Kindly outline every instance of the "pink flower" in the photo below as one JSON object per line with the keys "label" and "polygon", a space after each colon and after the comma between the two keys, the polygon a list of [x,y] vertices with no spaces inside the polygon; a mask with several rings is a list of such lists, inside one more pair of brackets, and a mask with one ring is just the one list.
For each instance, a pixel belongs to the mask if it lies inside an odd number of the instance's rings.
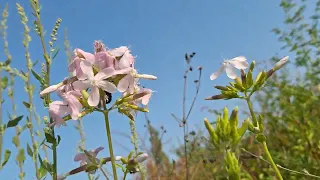
{"label": "pink flower", "polygon": [[217,78],[221,75],[223,71],[226,71],[227,76],[231,79],[235,79],[237,76],[236,71],[235,73],[234,68],[239,69],[245,69],[249,67],[249,65],[244,56],[238,56],[240,57],[236,57],[230,60],[225,60],[222,64],[222,65],[218,71],[212,74],[211,74],[210,78],[211,80],[215,80]]}
{"label": "pink flower", "polygon": [[72,84],[67,84],[69,85],[65,85],[59,88],[59,91],[57,92],[60,97],[64,99],[64,102],[66,102],[71,110],[71,118],[75,120],[76,120],[79,118],[78,116],[80,113],[83,107],[79,100],[77,99],[81,97],[81,92],[76,90],[73,90]]}
{"label": "pink flower", "polygon": [[85,61],[82,61],[80,65],[81,65],[81,68],[86,76],[87,76],[87,79],[82,81],[78,81],[74,82],[74,87],[79,90],[83,90],[88,88],[92,89],[91,90],[89,94],[88,103],[91,106],[97,106],[99,103],[100,99],[99,88],[103,89],[105,91],[112,93],[116,91],[116,86],[110,82],[104,80],[114,75],[114,69],[110,67],[102,70],[94,76],[94,72],[93,71],[92,66],[89,62]]}
{"label": "pink flower", "polygon": [[105,45],[101,42],[103,41],[95,41],[94,44],[94,49],[95,53],[102,52],[106,51]]}
{"label": "pink flower", "polygon": [[81,80],[85,78],[85,74],[84,76],[83,71],[80,66],[80,63],[85,60],[91,63],[92,64],[94,64],[95,60],[95,56],[93,54],[89,53],[77,48],[77,49],[74,50],[75,56],[72,62],[70,63],[69,68],[69,72],[71,72],[75,73],[75,74],[79,80]]}
{"label": "pink flower", "polygon": [[62,125],[66,125],[65,121],[61,117],[61,116],[65,116],[71,112],[71,110],[67,103],[62,101],[55,101],[49,104],[49,112],[50,116],[54,119],[55,122],[49,126],[56,125],[58,127],[60,127]]}
{"label": "pink flower", "polygon": [[121,58],[120,59],[115,61],[115,69],[118,70],[127,68],[135,66],[134,65],[134,58],[130,52],[130,50],[125,46],[121,46],[121,47],[110,50],[109,49],[109,53],[117,58]]}
{"label": "pink flower", "polygon": [[[83,165],[87,165],[85,164],[91,163],[89,157],[84,153],[79,153],[74,157],[74,161],[80,161],[80,162],[81,167]],[[97,154],[105,148],[103,147],[99,147],[93,150],[89,151],[89,154],[96,158]]]}
{"label": "pink flower", "polygon": [[134,93],[135,87],[137,87],[137,82],[134,76],[135,72],[135,70],[134,69],[129,67],[121,70],[116,71],[116,74],[126,74],[119,82],[117,87],[119,91],[123,93],[123,92],[127,92],[131,94]]}
{"label": "pink flower", "polygon": [[133,97],[135,100],[135,102],[140,103],[144,105],[147,105],[148,104],[150,99],[152,95],[152,91],[151,89],[143,88],[139,90]]}
{"label": "pink flower", "polygon": [[109,53],[105,52],[97,52],[95,55],[95,64],[94,64],[97,68],[102,69],[104,69],[110,67],[114,68],[114,66],[115,58],[110,55]]}

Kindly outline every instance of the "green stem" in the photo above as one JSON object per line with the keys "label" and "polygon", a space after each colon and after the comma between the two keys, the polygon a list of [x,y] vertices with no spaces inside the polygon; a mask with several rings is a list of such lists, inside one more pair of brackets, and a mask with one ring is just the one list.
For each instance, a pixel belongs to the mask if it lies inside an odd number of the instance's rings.
{"label": "green stem", "polygon": [[123,180],[125,180],[128,172],[127,169],[124,174]]}
{"label": "green stem", "polygon": [[[46,64],[46,74],[47,72],[46,82],[49,86],[50,84],[50,71],[51,61],[49,56],[47,52],[46,45],[44,39],[43,27],[41,23],[40,13],[40,9],[38,0],[37,0],[34,2],[36,6],[35,13],[37,19],[39,31],[39,36],[40,38],[43,51],[43,54],[45,58]],[[56,180],[57,178],[57,143],[53,143],[52,145],[53,157],[53,179]],[[49,94],[44,98],[46,99],[46,103],[49,104],[50,102],[50,94]],[[55,137],[54,126],[51,128],[53,137]],[[50,119],[50,123],[53,123],[53,120],[51,116]]]}
{"label": "green stem", "polygon": [[257,127],[258,125],[257,119],[253,110],[253,108],[252,104],[250,100],[250,96],[247,96],[245,93],[246,97],[247,98],[245,98],[249,109],[250,113],[251,114],[254,125],[255,126]]}
{"label": "green stem", "polygon": [[276,173],[277,176],[279,180],[283,180],[283,179],[279,170],[277,167],[277,166],[273,160],[273,159],[268,149],[267,143],[264,141],[263,143],[263,147],[265,152],[267,155],[267,157],[271,164],[273,168]]}
{"label": "green stem", "polygon": [[109,111],[107,110],[106,109],[103,113],[105,118],[105,122],[107,134],[108,140],[109,150],[111,158],[112,169],[113,171],[114,180],[117,180],[117,174],[115,161],[114,156],[112,144],[111,134],[109,121],[108,116]]}
{"label": "green stem", "polygon": [[[276,173],[276,174],[278,178],[278,179],[283,180],[282,176],[273,160],[273,159],[268,149],[268,147],[266,143],[266,141],[264,141],[263,144],[264,150],[267,155],[269,161],[270,161],[273,168]],[[253,122],[256,127],[258,126],[258,124],[255,114],[253,110],[253,108],[252,104],[250,100],[250,96],[247,96],[246,92],[245,94],[246,98],[244,99],[246,99],[249,110],[252,117]]]}

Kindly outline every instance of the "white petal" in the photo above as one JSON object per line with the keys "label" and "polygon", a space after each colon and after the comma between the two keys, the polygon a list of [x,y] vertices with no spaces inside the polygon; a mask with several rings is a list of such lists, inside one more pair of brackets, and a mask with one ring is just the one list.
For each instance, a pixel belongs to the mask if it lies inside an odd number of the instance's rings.
{"label": "white petal", "polygon": [[210,80],[214,80],[220,76],[221,74],[225,69],[225,65],[222,65],[218,71],[214,73],[211,74],[210,79]]}
{"label": "white petal", "polygon": [[84,81],[76,81],[72,83],[74,89],[79,91],[87,89],[89,86],[90,88],[90,85],[88,81],[86,80]]}
{"label": "white petal", "polygon": [[94,107],[98,105],[99,103],[100,98],[99,89],[99,88],[95,86],[91,88],[91,91],[88,99],[88,103],[89,105]]}
{"label": "white petal", "polygon": [[247,61],[247,59],[243,56],[240,56],[236,57],[230,60],[239,61]]}
{"label": "white petal", "polygon": [[249,65],[245,58],[236,57],[229,61],[227,61],[235,67],[235,68],[240,69],[245,69],[249,67]]}
{"label": "white petal", "polygon": [[226,73],[229,78],[231,79],[235,79],[237,76],[237,75],[235,71],[235,70],[231,64],[227,64],[225,70],[226,68]]}
{"label": "white petal", "polygon": [[109,67],[110,68],[106,68],[100,71],[100,72],[95,75],[94,79],[97,81],[99,81],[110,77],[114,75],[115,71],[113,68]]}
{"label": "white petal", "polygon": [[85,61],[81,61],[80,64],[81,69],[86,76],[87,74],[87,76],[89,80],[93,80],[94,76],[93,69],[92,70],[92,65],[89,61],[83,60]]}
{"label": "white petal", "polygon": [[97,81],[97,86],[104,90],[108,92],[113,93],[117,90],[117,87],[113,84],[111,82],[105,81],[99,81],[98,83]]}

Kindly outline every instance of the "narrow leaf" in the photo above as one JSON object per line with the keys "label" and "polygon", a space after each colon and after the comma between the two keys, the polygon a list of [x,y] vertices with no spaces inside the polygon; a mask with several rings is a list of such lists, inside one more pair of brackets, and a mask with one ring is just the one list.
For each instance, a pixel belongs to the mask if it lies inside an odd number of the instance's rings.
{"label": "narrow leaf", "polygon": [[33,153],[31,148],[27,142],[27,152],[30,157],[33,157]]}
{"label": "narrow leaf", "polygon": [[42,82],[42,79],[32,68],[31,71],[34,77],[40,82]]}
{"label": "narrow leaf", "polygon": [[28,110],[30,108],[30,104],[24,101],[23,102],[23,103]]}
{"label": "narrow leaf", "polygon": [[58,54],[60,49],[57,49],[55,52],[55,53],[52,58],[52,59],[56,59],[55,58]]}
{"label": "narrow leaf", "polygon": [[10,127],[16,127],[14,126],[18,125],[19,121],[21,121],[23,117],[23,115],[20,116],[15,118],[11,120],[7,123],[7,127],[9,128]]}
{"label": "narrow leaf", "polygon": [[5,166],[9,159],[11,154],[11,151],[7,149],[6,148],[4,155],[4,159],[2,163],[2,167]]}

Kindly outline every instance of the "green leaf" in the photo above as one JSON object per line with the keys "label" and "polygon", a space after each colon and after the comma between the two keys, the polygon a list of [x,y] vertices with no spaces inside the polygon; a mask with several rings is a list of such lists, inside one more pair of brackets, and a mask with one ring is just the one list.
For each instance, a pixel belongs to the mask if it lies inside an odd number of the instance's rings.
{"label": "green leaf", "polygon": [[5,89],[7,87],[8,83],[8,78],[9,77],[5,76],[1,79],[1,88]]}
{"label": "green leaf", "polygon": [[26,158],[25,155],[24,150],[25,149],[21,148],[20,147],[19,152],[16,158],[16,160],[20,163],[18,164],[23,164]]}
{"label": "green leaf", "polygon": [[43,161],[39,153],[38,156],[41,167],[51,174],[52,174],[52,168],[50,164],[46,161]]}
{"label": "green leaf", "polygon": [[15,118],[11,120],[7,123],[7,127],[9,128],[10,127],[16,127],[14,126],[18,125],[19,121],[21,121],[23,117],[23,115],[20,116]]}
{"label": "green leaf", "polygon": [[31,71],[34,77],[41,83],[42,81],[42,79],[32,68]]}
{"label": "green leaf", "polygon": [[5,166],[9,159],[11,154],[11,151],[7,149],[6,148],[4,155],[4,159],[2,163],[2,167]]}
{"label": "green leaf", "polygon": [[33,157],[33,153],[31,148],[27,142],[27,152],[30,157]]}
{"label": "green leaf", "polygon": [[32,67],[36,66],[39,61],[40,60],[35,60],[37,61],[33,62]]}
{"label": "green leaf", "polygon": [[24,104],[27,109],[31,108],[30,107],[30,104],[24,101],[22,103]]}
{"label": "green leaf", "polygon": [[55,52],[55,53],[52,58],[52,59],[56,59],[55,58],[58,54],[60,49],[57,49]]}
{"label": "green leaf", "polygon": [[46,132],[45,133],[46,141],[49,143],[53,144],[57,142],[56,141],[55,137],[53,137],[50,133]]}
{"label": "green leaf", "polygon": [[61,138],[58,134],[57,138],[58,140],[57,139],[57,144],[58,146],[61,140]]}
{"label": "green leaf", "polygon": [[39,172],[40,174],[40,179],[41,179],[47,174],[47,170],[42,167],[44,166],[40,166]]}
{"label": "green leaf", "polygon": [[12,142],[17,148],[19,144],[19,135],[18,137],[17,135],[12,138]]}
{"label": "green leaf", "polygon": [[126,168],[122,166],[119,164],[114,164],[123,171],[124,174],[126,172]]}

